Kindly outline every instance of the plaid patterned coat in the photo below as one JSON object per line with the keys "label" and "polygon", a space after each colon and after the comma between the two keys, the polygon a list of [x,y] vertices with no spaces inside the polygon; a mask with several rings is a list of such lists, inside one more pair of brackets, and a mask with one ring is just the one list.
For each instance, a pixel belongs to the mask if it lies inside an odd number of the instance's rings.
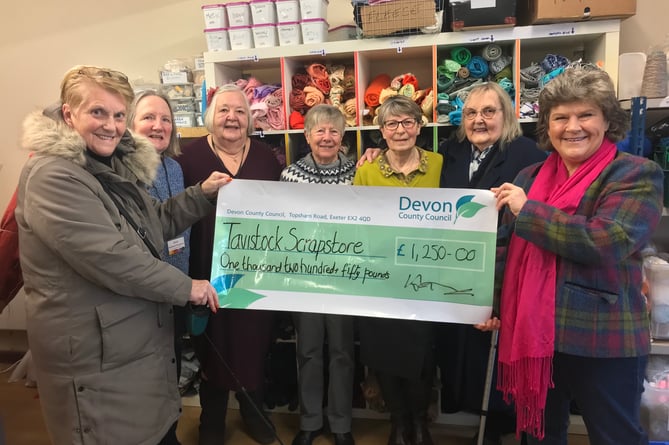
{"label": "plaid patterned coat", "polygon": [[[649,318],[645,298],[641,293],[643,259],[640,251],[647,245],[662,213],[663,191],[663,172],[657,164],[647,159],[619,152],[614,160],[588,189],[574,215],[570,215],[541,202],[528,200],[516,218],[507,209],[499,230],[496,288],[501,290],[506,250],[511,233],[515,230],[516,235],[556,254],[557,260],[555,339],[555,351],[580,356],[610,358],[639,356],[648,354],[650,349]],[[522,170],[513,182],[527,192],[533,183],[540,165],[533,165]]]}

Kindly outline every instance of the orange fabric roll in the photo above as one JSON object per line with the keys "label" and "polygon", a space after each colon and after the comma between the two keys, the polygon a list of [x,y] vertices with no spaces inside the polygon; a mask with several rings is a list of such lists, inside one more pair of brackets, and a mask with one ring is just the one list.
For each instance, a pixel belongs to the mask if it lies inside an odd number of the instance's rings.
{"label": "orange fabric roll", "polygon": [[391,83],[391,78],[386,74],[381,74],[373,79],[365,91],[364,97],[365,103],[369,106],[379,106],[379,97],[382,90],[389,87]]}

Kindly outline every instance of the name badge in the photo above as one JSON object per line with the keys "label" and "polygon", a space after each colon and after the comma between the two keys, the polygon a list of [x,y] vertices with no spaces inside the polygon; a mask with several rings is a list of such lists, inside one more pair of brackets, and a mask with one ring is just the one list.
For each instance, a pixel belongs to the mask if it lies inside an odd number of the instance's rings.
{"label": "name badge", "polygon": [[167,242],[168,252],[170,256],[175,255],[181,252],[185,249],[185,241],[184,237],[180,237],[178,238],[172,239],[168,241]]}

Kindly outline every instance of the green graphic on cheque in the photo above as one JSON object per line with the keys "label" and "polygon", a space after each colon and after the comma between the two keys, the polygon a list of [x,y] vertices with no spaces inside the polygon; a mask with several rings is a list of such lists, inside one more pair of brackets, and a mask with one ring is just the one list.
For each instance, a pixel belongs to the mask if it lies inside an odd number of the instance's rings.
{"label": "green graphic on cheque", "polygon": [[221,217],[217,217],[212,270],[212,283],[217,290],[222,307],[243,308],[274,291],[354,295],[462,303],[473,305],[490,305],[493,288],[495,233],[419,228],[291,221]]}

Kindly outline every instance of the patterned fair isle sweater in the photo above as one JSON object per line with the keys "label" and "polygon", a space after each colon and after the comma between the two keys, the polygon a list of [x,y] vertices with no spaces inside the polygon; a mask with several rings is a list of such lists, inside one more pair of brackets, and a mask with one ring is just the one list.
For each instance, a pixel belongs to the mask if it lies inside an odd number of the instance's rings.
{"label": "patterned fair isle sweater", "polygon": [[333,184],[351,184],[355,173],[355,162],[347,158],[341,151],[338,155],[338,159],[331,163],[323,165],[316,164],[312,155],[309,154],[285,168],[281,174],[280,180],[285,182],[308,183]]}

